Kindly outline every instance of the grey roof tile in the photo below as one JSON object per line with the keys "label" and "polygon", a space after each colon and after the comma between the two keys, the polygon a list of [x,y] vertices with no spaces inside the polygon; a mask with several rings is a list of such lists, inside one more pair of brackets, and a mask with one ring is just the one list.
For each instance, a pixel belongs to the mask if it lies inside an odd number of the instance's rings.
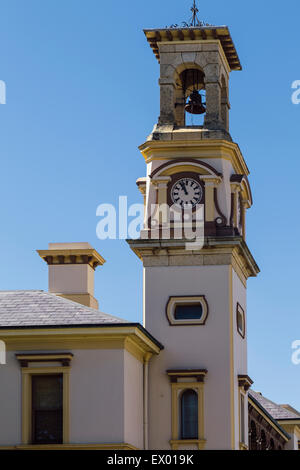
{"label": "grey roof tile", "polygon": [[263,408],[265,408],[272,417],[276,420],[284,420],[295,419],[299,420],[300,418],[300,414],[297,414],[296,409],[294,413],[288,409],[284,408],[284,407],[273,402],[262,395],[261,393],[251,390],[250,389],[249,394],[251,396],[259,402]]}
{"label": "grey roof tile", "polygon": [[125,320],[99,311],[53,294],[42,291],[0,291],[0,328],[30,327],[47,326],[66,326],[116,324],[125,324],[130,322]]}

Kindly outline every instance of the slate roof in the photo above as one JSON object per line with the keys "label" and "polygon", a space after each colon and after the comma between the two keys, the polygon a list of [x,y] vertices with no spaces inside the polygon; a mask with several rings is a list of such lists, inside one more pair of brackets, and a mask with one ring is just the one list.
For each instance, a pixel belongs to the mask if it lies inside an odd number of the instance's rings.
{"label": "slate roof", "polygon": [[282,406],[275,403],[263,396],[261,393],[250,390],[249,395],[255,399],[275,420],[300,420],[300,414],[296,413],[296,409],[294,413],[291,410],[287,409]]}
{"label": "slate roof", "polygon": [[110,325],[125,324],[129,325],[129,322],[114,316],[106,314],[90,307],[86,307],[80,304],[47,292],[34,290],[35,291],[0,291],[0,329],[9,328],[61,326],[98,325]]}

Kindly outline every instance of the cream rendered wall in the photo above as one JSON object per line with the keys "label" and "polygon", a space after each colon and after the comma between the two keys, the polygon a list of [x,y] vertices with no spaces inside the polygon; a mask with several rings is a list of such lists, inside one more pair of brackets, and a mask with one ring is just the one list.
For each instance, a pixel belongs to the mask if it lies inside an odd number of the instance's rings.
{"label": "cream rendered wall", "polygon": [[16,360],[14,352],[6,352],[6,365],[0,365],[0,446],[8,446],[22,443],[21,442],[21,375],[18,361]]}
{"label": "cream rendered wall", "polygon": [[[208,370],[204,388],[205,424],[205,437],[207,441],[206,449],[231,449],[231,406],[230,383],[230,317],[229,296],[229,266],[172,266],[167,267],[144,267],[144,283],[145,293],[144,302],[145,326],[151,334],[164,344],[165,348],[161,353],[150,362],[149,388],[149,449],[170,449],[171,429],[171,386],[165,370],[187,368]],[[202,326],[170,326],[167,320],[165,311],[168,298],[173,295],[188,296],[205,295],[209,306],[209,313],[206,324]]]}
{"label": "cream rendered wall", "polygon": [[[238,375],[248,375],[247,354],[247,308],[246,289],[235,271],[231,267],[232,275],[232,298],[233,302],[232,306],[233,320],[233,334],[234,356],[234,385],[235,407],[235,446],[238,450],[240,441],[240,413],[239,415],[240,400],[238,382]],[[239,303],[245,312],[246,336],[244,340],[237,330],[237,324],[236,313],[237,303]],[[246,393],[245,402],[245,427],[244,431],[245,435],[246,445],[248,445],[248,410],[247,395]]]}
{"label": "cream rendered wall", "polygon": [[139,448],[143,448],[143,364],[126,350],[111,350],[80,350],[74,352],[70,381],[71,426],[70,439],[71,443],[127,443]]}
{"label": "cream rendered wall", "polygon": [[298,450],[298,441],[300,441],[300,435],[299,428],[288,426],[290,425],[282,425],[283,428],[288,432],[291,437],[291,438],[285,445],[284,450]]}
{"label": "cream rendered wall", "polygon": [[49,292],[54,293],[62,293],[66,294],[81,293],[89,293],[94,296],[94,271],[92,267],[87,264],[70,265],[49,265]]}
{"label": "cream rendered wall", "polygon": [[[71,363],[70,378],[70,443],[77,444],[127,443],[142,448],[143,444],[143,364],[124,349],[113,349],[85,350],[71,350],[74,356]],[[17,351],[7,352],[7,364],[0,367],[0,446],[12,446],[21,444],[21,428],[22,424],[21,407],[21,389],[22,385],[21,376],[21,368],[15,357]]]}
{"label": "cream rendered wall", "polygon": [[124,442],[124,350],[109,350],[79,350],[73,351],[74,357],[72,361],[70,377],[70,443],[119,443]]}
{"label": "cream rendered wall", "polygon": [[124,442],[129,443],[139,449],[143,449],[144,444],[143,441],[143,364],[125,350],[124,353]]}

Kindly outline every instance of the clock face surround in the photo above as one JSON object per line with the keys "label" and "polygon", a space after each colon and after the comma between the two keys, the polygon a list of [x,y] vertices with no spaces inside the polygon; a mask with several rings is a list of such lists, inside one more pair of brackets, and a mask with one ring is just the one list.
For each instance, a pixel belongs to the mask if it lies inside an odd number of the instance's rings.
{"label": "clock face surround", "polygon": [[171,188],[171,199],[174,204],[182,209],[188,206],[193,208],[200,203],[203,197],[203,189],[199,181],[194,178],[190,177],[183,177],[175,182]]}

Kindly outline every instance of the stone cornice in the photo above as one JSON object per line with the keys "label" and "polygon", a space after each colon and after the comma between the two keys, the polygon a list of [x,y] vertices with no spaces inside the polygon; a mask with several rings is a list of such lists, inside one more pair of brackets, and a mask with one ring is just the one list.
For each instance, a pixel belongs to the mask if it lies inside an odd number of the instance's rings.
{"label": "stone cornice", "polygon": [[208,372],[206,369],[196,369],[198,370],[190,369],[186,369],[182,370],[168,370],[166,371],[172,383],[177,383],[178,379],[191,378],[196,378],[196,381],[199,382],[203,383]]}
{"label": "stone cornice", "polygon": [[224,25],[220,26],[210,26],[192,27],[194,28],[187,27],[165,28],[149,29],[145,29],[144,33],[158,61],[160,61],[160,44],[169,44],[174,45],[175,43],[182,44],[187,42],[193,45],[200,43],[200,44],[215,43],[220,44],[222,52],[225,60],[228,65],[229,70],[241,70],[242,68],[239,58],[228,27]]}
{"label": "stone cornice", "polygon": [[[126,349],[142,361],[147,353],[155,354],[159,354],[163,346],[142,327],[138,324],[126,324],[124,325],[103,325],[103,327],[95,326],[88,327],[84,326],[76,328],[75,327],[65,328],[61,327],[53,328],[46,327],[33,328],[21,328],[15,329],[9,328],[0,330],[0,338],[4,340],[8,350],[36,351],[37,350],[41,351],[45,350],[50,351],[64,348],[69,350],[82,349]],[[27,361],[29,356],[26,354]]]}
{"label": "stone cornice", "polygon": [[56,362],[60,362],[63,367],[69,367],[70,363],[73,358],[73,353],[60,353],[56,352],[52,354],[48,353],[30,354],[15,354],[16,358],[20,363],[21,367],[27,367],[31,363],[36,363],[36,362],[40,363],[47,362],[45,363]]}
{"label": "stone cornice", "polygon": [[248,277],[255,277],[260,271],[251,253],[242,237],[226,237],[222,238],[206,237],[203,248],[194,250],[186,249],[185,240],[127,240],[131,248],[142,261],[145,267],[164,266],[192,266],[215,265],[231,265],[245,286]]}
{"label": "stone cornice", "polygon": [[253,382],[251,378],[247,375],[238,375],[238,381],[239,387],[243,388],[245,392],[247,392],[253,384]]}
{"label": "stone cornice", "polygon": [[[212,139],[208,140],[202,137],[204,130],[194,129],[188,129],[189,134],[195,134],[193,138],[187,136],[187,129],[177,129],[166,134],[166,140],[155,140],[145,141],[139,148],[147,164],[154,160],[175,160],[183,157],[190,158],[200,159],[222,158],[231,161],[233,167],[236,173],[240,174],[249,175],[249,170],[239,147],[237,143],[227,141],[220,139]],[[175,141],[175,135],[177,136]]]}

